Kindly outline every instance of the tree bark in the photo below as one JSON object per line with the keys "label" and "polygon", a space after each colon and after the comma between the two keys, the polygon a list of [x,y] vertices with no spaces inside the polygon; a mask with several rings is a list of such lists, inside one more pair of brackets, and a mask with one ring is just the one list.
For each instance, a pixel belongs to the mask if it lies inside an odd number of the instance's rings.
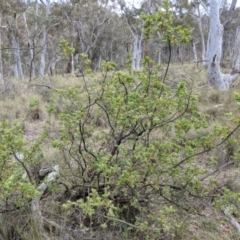
{"label": "tree bark", "polygon": [[210,27],[211,31],[210,33],[209,54],[208,73],[208,77],[210,84],[222,91],[228,90],[231,84],[236,80],[239,75],[240,71],[240,27],[237,28],[234,47],[234,51],[232,63],[232,71],[228,74],[223,74],[221,71],[220,64],[222,52],[222,43],[224,27],[220,22],[220,18],[219,11],[220,5],[218,0],[211,0],[210,5]]}

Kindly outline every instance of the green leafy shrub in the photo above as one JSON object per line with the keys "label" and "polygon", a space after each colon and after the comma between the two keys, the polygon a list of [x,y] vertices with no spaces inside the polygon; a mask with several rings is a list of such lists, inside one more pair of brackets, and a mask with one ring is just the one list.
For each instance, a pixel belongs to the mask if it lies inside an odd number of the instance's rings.
{"label": "green leafy shrub", "polygon": [[[49,106],[49,112],[55,115],[60,123],[60,138],[53,140],[52,145],[59,150],[65,160],[62,169],[64,174],[63,181],[67,191],[74,192],[64,206],[70,210],[77,208],[81,209],[82,215],[81,225],[87,227],[112,227],[124,228],[123,232],[133,230],[142,234],[143,238],[155,238],[156,236],[169,237],[174,235],[175,229],[179,227],[179,217],[183,214],[196,212],[197,206],[205,200],[216,188],[215,180],[208,180],[209,166],[199,164],[199,158],[205,158],[208,162],[208,156],[202,154],[213,149],[230,136],[232,130],[228,127],[216,126],[212,132],[203,135],[202,130],[208,128],[207,117],[196,110],[197,96],[191,93],[191,86],[185,81],[180,81],[176,89],[172,89],[164,84],[161,79],[162,73],[162,66],[153,66],[152,59],[146,58],[143,63],[144,67],[142,71],[126,73],[121,71],[109,72],[114,64],[105,62],[102,68],[104,78],[91,84],[84,81],[84,87],[77,86],[62,90],[54,90],[57,95],[58,103]],[[189,140],[188,136],[190,131],[194,133],[194,137]],[[54,111],[60,103],[62,111]],[[98,124],[100,118],[103,124]],[[211,162],[211,167],[217,164]]]}
{"label": "green leafy shrub", "polygon": [[[38,164],[41,160],[41,152],[40,148],[39,141],[35,143],[31,144],[27,144],[23,139],[22,125],[18,123],[11,124],[6,121],[2,121],[4,122],[0,122],[0,166],[1,170],[0,175],[0,204],[2,213],[15,210],[23,206],[29,205],[29,201],[36,197],[38,195],[38,191],[36,189],[36,182],[34,178],[34,174],[31,170],[31,168],[34,164]],[[36,157],[38,154],[39,158]]]}

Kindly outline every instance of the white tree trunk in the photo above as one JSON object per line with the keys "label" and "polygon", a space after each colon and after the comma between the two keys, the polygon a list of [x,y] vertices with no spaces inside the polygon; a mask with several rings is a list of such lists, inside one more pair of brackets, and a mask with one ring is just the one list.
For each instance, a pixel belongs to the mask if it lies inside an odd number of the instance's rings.
{"label": "white tree trunk", "polygon": [[132,70],[139,70],[141,66],[142,48],[143,31],[142,30],[142,22],[138,27],[138,31],[135,26],[130,24],[125,14],[123,14],[124,17],[130,31],[132,35],[133,40],[132,55]]}
{"label": "white tree trunk", "polygon": [[211,28],[209,28],[208,36],[207,43],[206,58],[205,64],[203,65],[207,66],[208,65],[209,53],[209,48],[210,40],[211,32]]}
{"label": "white tree trunk", "polygon": [[[33,54],[34,58],[36,55],[35,51],[37,43],[37,39],[36,39],[38,28],[38,24],[37,20],[38,21],[37,19],[38,15],[39,5],[38,0],[36,0],[35,12],[35,16],[36,18],[34,24],[34,29],[33,44]],[[33,66],[34,68],[34,72],[36,68],[35,67],[35,66]]]}
{"label": "white tree trunk", "polygon": [[210,83],[217,88],[222,91],[228,90],[231,84],[236,80],[239,75],[240,71],[240,27],[237,28],[236,36],[235,41],[233,58],[232,65],[232,71],[228,74],[223,74],[220,68],[220,64],[222,52],[222,41],[224,28],[220,21],[219,11],[220,5],[219,0],[211,0],[210,5],[210,30],[211,28],[210,37],[209,49],[208,78]]}
{"label": "white tree trunk", "polygon": [[193,62],[196,63],[198,62],[197,52],[196,49],[196,44],[199,42],[194,42],[196,43],[192,43],[193,54],[194,56]]}
{"label": "white tree trunk", "polygon": [[202,23],[202,18],[200,10],[200,4],[197,5],[198,18],[198,20],[197,18],[200,33],[201,39],[202,55],[202,59],[201,59],[203,64],[206,64],[206,54],[207,56],[206,52],[205,41],[203,30]]}
{"label": "white tree trunk", "polygon": [[17,54],[17,62],[19,74],[19,77],[22,79],[24,79],[24,76],[22,66],[21,56],[20,52],[19,41],[16,41],[17,50],[16,48]]}
{"label": "white tree trunk", "polygon": [[21,56],[20,49],[20,43],[19,38],[18,21],[16,17],[15,23],[15,27],[16,31],[13,31],[12,29],[12,41],[14,42],[15,48],[14,50],[17,58],[16,61],[17,59],[17,63],[18,73],[20,78],[23,79],[24,77],[22,66]]}
{"label": "white tree trunk", "polygon": [[21,63],[21,61],[19,49],[19,44],[16,39],[13,33],[11,34],[12,50],[13,60],[14,62],[13,67],[14,77],[19,78],[19,77],[23,79],[24,78],[23,75]]}
{"label": "white tree trunk", "polygon": [[14,28],[8,23],[8,25],[10,33],[10,40],[12,47],[13,66],[14,77],[23,79],[24,77],[22,68],[21,57],[20,50],[19,45],[20,47],[18,33],[17,21],[16,24]]}
{"label": "white tree trunk", "polygon": [[46,26],[43,33],[43,36],[41,48],[42,48],[41,53],[40,61],[39,72],[39,76],[42,77],[45,75],[45,60],[46,56],[47,44],[47,31]]}
{"label": "white tree trunk", "polygon": [[141,66],[142,47],[142,34],[139,36],[138,34],[134,34],[133,38],[134,38],[132,54],[133,55],[132,70],[139,70]]}
{"label": "white tree trunk", "polygon": [[[39,76],[42,77],[45,75],[45,63],[47,48],[47,42],[48,28],[49,27],[45,26],[43,31],[43,35],[41,47],[41,54],[40,61],[39,72]],[[46,10],[46,19],[48,18],[50,11],[50,0],[46,0],[45,6]]]}

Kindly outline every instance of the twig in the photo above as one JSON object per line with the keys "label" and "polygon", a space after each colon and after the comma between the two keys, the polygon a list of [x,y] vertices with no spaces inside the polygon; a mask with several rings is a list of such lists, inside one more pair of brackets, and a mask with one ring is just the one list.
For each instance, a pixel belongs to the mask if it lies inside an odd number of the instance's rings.
{"label": "twig", "polygon": [[216,173],[216,172],[221,170],[227,166],[234,163],[234,161],[231,161],[225,164],[220,167],[219,167],[210,173],[208,174],[204,177],[200,179],[202,181],[209,177],[210,176]]}

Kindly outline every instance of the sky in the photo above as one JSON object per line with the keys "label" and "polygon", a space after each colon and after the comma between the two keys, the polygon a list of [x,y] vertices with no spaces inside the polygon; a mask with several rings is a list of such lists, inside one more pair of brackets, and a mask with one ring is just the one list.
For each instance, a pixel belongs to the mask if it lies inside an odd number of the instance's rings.
{"label": "sky", "polygon": [[[139,4],[140,0],[124,0],[127,2],[131,4],[133,4],[137,7]],[[238,0],[237,3],[237,7],[240,7],[240,0]],[[229,4],[231,4],[231,0],[227,0]]]}
{"label": "sky", "polygon": [[[142,0],[125,0],[127,3],[132,4],[136,7],[138,6],[141,1]],[[240,7],[240,0],[238,0],[237,3],[237,7]],[[231,1],[232,0],[227,0],[230,5]],[[52,0],[54,3],[54,1],[57,2],[60,0]],[[190,1],[192,0],[188,0]]]}

